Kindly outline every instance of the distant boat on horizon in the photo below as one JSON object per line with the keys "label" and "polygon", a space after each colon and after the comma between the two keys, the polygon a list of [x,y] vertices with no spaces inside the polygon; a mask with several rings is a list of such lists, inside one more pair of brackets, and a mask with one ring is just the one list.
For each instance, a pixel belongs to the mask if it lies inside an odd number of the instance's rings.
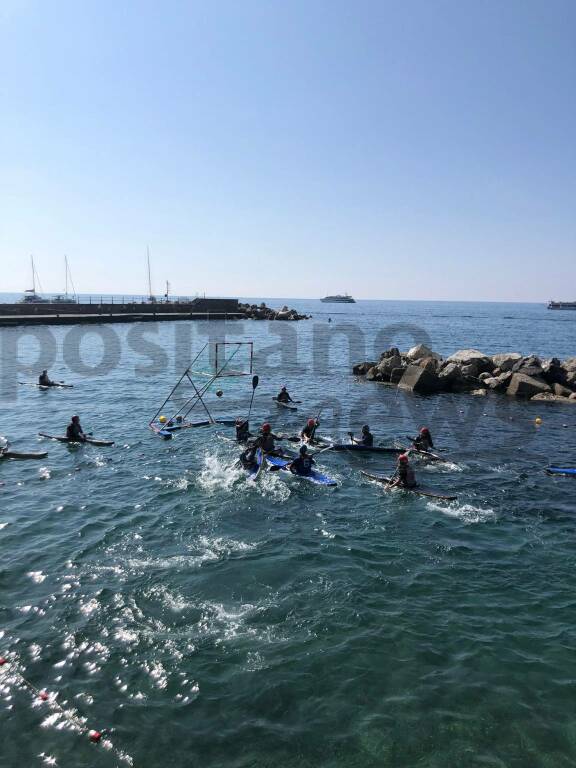
{"label": "distant boat on horizon", "polygon": [[33,257],[31,254],[32,287],[31,289],[26,289],[20,303],[29,304],[40,304],[49,303],[48,299],[44,298],[36,293],[36,283],[38,276],[35,266]]}
{"label": "distant boat on horizon", "polygon": [[548,309],[557,310],[576,310],[576,301],[571,302],[555,301],[551,300],[548,305]]}
{"label": "distant boat on horizon", "polygon": [[331,296],[327,296],[319,300],[324,303],[356,303],[355,299],[347,293],[345,294],[340,294]]}

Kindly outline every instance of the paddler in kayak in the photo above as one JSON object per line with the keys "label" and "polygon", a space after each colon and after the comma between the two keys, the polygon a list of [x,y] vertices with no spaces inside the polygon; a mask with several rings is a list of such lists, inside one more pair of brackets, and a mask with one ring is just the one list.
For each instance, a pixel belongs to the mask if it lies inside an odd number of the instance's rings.
{"label": "paddler in kayak", "polygon": [[80,423],[79,416],[75,415],[71,418],[71,422],[68,426],[66,430],[66,436],[68,440],[75,442],[82,442],[86,441],[86,436],[84,433]]}
{"label": "paddler in kayak", "polygon": [[45,368],[40,375],[38,382],[40,386],[52,387],[56,384],[48,377],[48,372]]}
{"label": "paddler in kayak", "polygon": [[417,486],[415,474],[413,469],[409,462],[408,454],[404,453],[399,456],[395,476],[391,483],[391,487],[400,487],[413,488]]}
{"label": "paddler in kayak", "polygon": [[276,400],[279,402],[286,403],[293,402],[293,400],[289,394],[286,386],[282,386],[280,393],[277,395]]}
{"label": "paddler in kayak", "polygon": [[307,445],[302,445],[299,450],[299,456],[286,466],[293,474],[306,476],[310,475],[315,462],[311,455],[308,452]]}
{"label": "paddler in kayak", "polygon": [[238,417],[235,422],[236,440],[240,443],[245,443],[252,436],[249,430],[249,424],[248,420]]}
{"label": "paddler in kayak", "polygon": [[260,434],[254,442],[254,447],[262,449],[263,453],[275,456],[282,456],[282,450],[276,448],[275,441],[284,439],[284,438],[274,434],[271,429],[271,425],[268,423],[264,423],[260,430]]}
{"label": "paddler in kayak", "polygon": [[419,432],[418,436],[412,441],[413,445],[416,450],[426,452],[430,452],[434,447],[432,437],[429,428],[425,427],[422,427]]}
{"label": "paddler in kayak", "polygon": [[245,470],[249,471],[257,468],[258,464],[256,458],[257,447],[252,444],[243,451],[240,456],[239,459],[242,466]]}
{"label": "paddler in kayak", "polygon": [[374,442],[374,438],[370,431],[370,427],[367,425],[363,425],[361,433],[361,439],[356,439],[352,433],[348,433],[353,444],[362,446],[367,447],[373,447]]}
{"label": "paddler in kayak", "polygon": [[314,442],[316,430],[320,422],[314,418],[310,418],[307,422],[306,426],[301,430],[300,435],[301,440],[305,443],[310,444]]}

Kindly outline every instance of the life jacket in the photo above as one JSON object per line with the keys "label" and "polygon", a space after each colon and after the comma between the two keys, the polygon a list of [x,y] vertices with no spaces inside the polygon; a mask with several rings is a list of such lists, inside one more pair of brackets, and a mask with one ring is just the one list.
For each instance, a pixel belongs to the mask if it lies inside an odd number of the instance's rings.
{"label": "life jacket", "polygon": [[288,402],[290,401],[290,397],[288,393],[289,392],[284,391],[279,393],[276,399],[280,402]]}
{"label": "life jacket", "polygon": [[292,468],[295,474],[308,475],[310,474],[312,469],[313,463],[313,459],[307,456],[305,457],[300,456],[292,462]]}
{"label": "life jacket", "polygon": [[407,487],[414,487],[417,485],[415,475],[413,468],[409,464],[405,468],[405,474],[403,480],[403,484]]}
{"label": "life jacket", "polygon": [[67,428],[66,435],[69,440],[79,440],[82,434],[82,429],[80,424],[70,423]]}
{"label": "life jacket", "polygon": [[264,452],[268,453],[272,452],[276,450],[275,443],[275,437],[271,434],[262,434],[258,439],[258,444]]}
{"label": "life jacket", "polygon": [[236,439],[240,442],[245,441],[249,436],[249,426],[248,422],[243,422],[236,426]]}
{"label": "life jacket", "polygon": [[366,433],[368,434],[363,434],[360,443],[360,445],[368,447],[372,447],[373,445],[373,441],[374,439],[372,434],[370,433]]}

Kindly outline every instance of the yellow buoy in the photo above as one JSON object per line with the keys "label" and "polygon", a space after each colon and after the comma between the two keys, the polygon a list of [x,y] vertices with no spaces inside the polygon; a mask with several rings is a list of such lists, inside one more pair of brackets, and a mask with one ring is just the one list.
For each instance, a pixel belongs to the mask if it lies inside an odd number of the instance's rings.
{"label": "yellow buoy", "polygon": [[540,425],[542,424],[542,420],[541,417],[536,417],[535,420],[535,424],[539,426]]}
{"label": "yellow buoy", "polygon": [[163,424],[167,422],[167,420],[166,416],[162,415],[159,417],[159,421],[162,425]]}

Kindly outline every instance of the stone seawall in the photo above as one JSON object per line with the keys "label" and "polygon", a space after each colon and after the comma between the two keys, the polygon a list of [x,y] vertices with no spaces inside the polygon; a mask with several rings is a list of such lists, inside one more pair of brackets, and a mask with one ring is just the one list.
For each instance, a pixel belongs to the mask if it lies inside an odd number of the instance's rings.
{"label": "stone seawall", "polygon": [[539,402],[563,403],[576,405],[576,356],[563,361],[556,358],[542,359],[535,356],[524,356],[518,353],[506,353],[490,355],[474,349],[460,350],[445,359],[424,345],[419,345],[402,354],[396,347],[383,352],[378,361],[368,361],[357,364],[353,367],[353,373],[370,381],[388,383],[403,389],[425,395],[443,392],[465,392],[480,396],[495,392]]}

